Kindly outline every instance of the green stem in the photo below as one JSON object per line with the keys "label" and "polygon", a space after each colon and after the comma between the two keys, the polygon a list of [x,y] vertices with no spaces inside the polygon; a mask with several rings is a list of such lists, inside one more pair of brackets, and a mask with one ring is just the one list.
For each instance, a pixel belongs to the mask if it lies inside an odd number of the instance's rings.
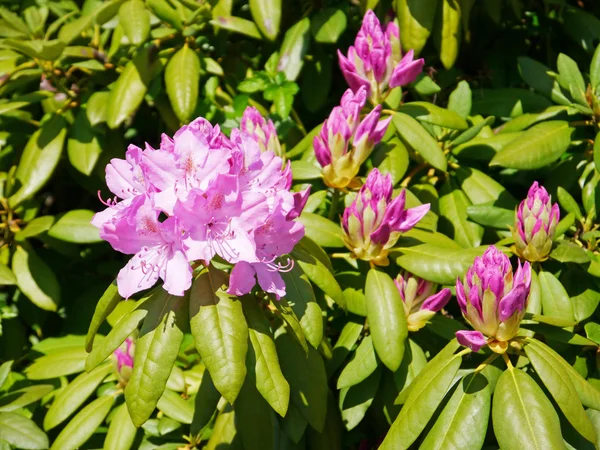
{"label": "green stem", "polygon": [[328,220],[332,220],[336,217],[335,216],[339,203],[340,195],[339,190],[335,189],[333,189],[332,196],[332,200],[328,215]]}

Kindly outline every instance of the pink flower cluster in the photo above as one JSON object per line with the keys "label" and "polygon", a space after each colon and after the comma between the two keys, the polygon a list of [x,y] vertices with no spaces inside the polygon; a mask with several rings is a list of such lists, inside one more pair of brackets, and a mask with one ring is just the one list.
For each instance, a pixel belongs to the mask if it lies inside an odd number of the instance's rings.
{"label": "pink flower cluster", "polygon": [[229,292],[238,295],[246,294],[255,286],[255,275],[261,287],[279,298],[285,294],[285,285],[279,272],[290,268],[291,261],[280,262],[280,257],[290,252],[304,234],[304,226],[295,220],[300,214],[306,202],[309,191],[290,193],[292,178],[290,164],[283,166],[282,159],[273,153],[273,124],[265,121],[254,108],[247,108],[242,121],[244,128],[233,130],[229,138],[203,118],[199,118],[177,131],[172,139],[164,134],[158,150],[146,145],[144,149],[130,144],[124,159],[113,159],[105,170],[108,188],[122,201],[109,200],[105,210],[96,214],[91,222],[100,230],[100,236],[116,250],[134,256],[119,273],[117,280],[120,295],[126,298],[155,284],[160,277],[164,282],[164,289],[174,295],[182,295],[190,287],[192,279],[192,262],[201,261],[206,265],[216,256],[236,266],[231,271]]}

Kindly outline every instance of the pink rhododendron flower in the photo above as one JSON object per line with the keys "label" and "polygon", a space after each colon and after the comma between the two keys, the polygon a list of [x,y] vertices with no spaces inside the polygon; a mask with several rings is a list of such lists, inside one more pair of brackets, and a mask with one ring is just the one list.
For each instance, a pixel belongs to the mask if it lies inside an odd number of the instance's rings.
{"label": "pink rhododendron flower", "polygon": [[125,298],[152,286],[161,278],[165,291],[181,297],[190,286],[192,279],[191,262],[201,262],[207,266],[215,255],[234,265],[229,291],[238,295],[246,294],[254,287],[256,275],[261,288],[279,297],[285,295],[285,286],[279,272],[289,269],[294,262],[284,257],[304,235],[304,225],[294,220],[300,215],[308,196],[308,191],[291,193],[292,176],[290,163],[284,166],[281,158],[274,153],[279,144],[273,125],[262,118],[254,108],[244,112],[242,129],[233,129],[230,140],[205,119],[200,118],[181,128],[172,138],[163,135],[159,148],[129,146],[125,159],[112,159],[106,170],[107,185],[116,198],[105,202],[107,208],[93,217],[92,224],[99,228],[100,236],[116,250],[134,256],[120,272],[117,281],[119,292]]}

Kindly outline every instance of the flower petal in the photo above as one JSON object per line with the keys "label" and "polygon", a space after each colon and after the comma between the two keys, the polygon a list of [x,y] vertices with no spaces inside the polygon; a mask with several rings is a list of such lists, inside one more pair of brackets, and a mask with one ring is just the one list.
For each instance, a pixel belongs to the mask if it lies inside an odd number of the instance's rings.
{"label": "flower petal", "polygon": [[475,352],[479,351],[481,348],[487,344],[486,338],[481,332],[477,331],[462,330],[455,333],[459,343],[464,346],[471,349]]}

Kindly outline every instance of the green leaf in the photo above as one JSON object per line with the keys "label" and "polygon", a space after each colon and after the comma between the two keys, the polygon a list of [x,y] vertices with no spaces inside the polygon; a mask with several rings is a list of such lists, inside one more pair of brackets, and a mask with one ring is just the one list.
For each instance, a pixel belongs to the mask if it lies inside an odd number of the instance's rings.
{"label": "green leaf", "polygon": [[362,421],[367,411],[373,402],[379,385],[382,370],[377,370],[359,384],[341,390],[339,400],[339,407],[341,411],[342,420],[347,430],[352,430]]}
{"label": "green leaf", "polygon": [[196,348],[210,373],[215,386],[228,401],[233,404],[243,384],[246,374],[246,356],[248,349],[248,329],[240,301],[225,293],[222,287],[226,282],[222,272],[212,270],[200,274],[193,283],[190,298],[190,309],[191,329]]}
{"label": "green leaf", "polygon": [[60,116],[55,116],[50,120],[44,123],[39,130],[32,135],[24,149],[15,174],[17,191],[8,199],[12,208],[18,206],[21,202],[30,198],[40,190],[50,178],[59,162],[67,131],[67,122]]}
{"label": "green leaf", "polygon": [[268,40],[273,41],[275,40],[279,32],[281,19],[282,0],[249,0],[250,11],[253,19],[260,31]]}
{"label": "green leaf", "polygon": [[284,297],[279,300],[272,300],[272,303],[277,309],[286,323],[294,338],[304,350],[307,354],[309,345],[307,342],[302,329],[299,319],[285,297]]}
{"label": "green leaf", "polygon": [[339,415],[338,409],[333,395],[330,393],[327,399],[327,411],[325,423],[322,430],[315,430],[312,428],[308,428],[306,434],[307,448],[314,450],[342,450],[344,446],[343,445],[342,424]]}
{"label": "green leaf", "polygon": [[392,425],[380,447],[380,450],[401,449],[408,449],[421,433],[431,418],[446,394],[462,362],[462,358],[459,354],[453,355],[459,346],[455,339],[435,356],[413,381],[406,401],[398,416]]}
{"label": "green leaf", "polygon": [[287,80],[295,81],[300,73],[303,65],[303,60],[310,43],[310,19],[306,17],[287,29],[279,53],[279,61],[276,69],[285,73]]}
{"label": "green leaf", "polygon": [[194,411],[194,415],[191,426],[191,432],[194,434],[198,434],[211,420],[214,414],[218,404],[221,398],[221,394],[216,389],[208,371],[204,369],[198,391],[194,400],[195,404]]}
{"label": "green leaf", "polygon": [[48,231],[48,236],[64,241],[81,244],[85,244],[101,242],[102,240],[99,235],[98,229],[90,223],[95,212],[88,210],[70,210],[65,214],[58,218],[58,220],[52,225]]}
{"label": "green leaf", "polygon": [[132,45],[139,46],[143,44],[149,36],[150,28],[150,17],[142,0],[128,0],[120,6],[118,14],[119,14],[119,21],[129,41]]}
{"label": "green leaf", "polygon": [[15,276],[9,267],[4,264],[0,263],[0,286],[13,285],[17,284],[17,280]]}
{"label": "green leaf", "polygon": [[74,123],[70,130],[67,142],[67,153],[70,161],[74,168],[84,175],[89,176],[94,169],[102,153],[101,137],[94,132],[86,114],[86,110],[82,108],[77,115]]}
{"label": "green leaf", "polygon": [[1,389],[8,377],[11,371],[12,365],[13,365],[13,361],[7,361],[0,365],[0,389]]}
{"label": "green leaf", "polygon": [[495,435],[501,448],[509,450],[514,450],[526,448],[539,450],[560,449],[564,448],[559,419],[553,406],[533,379],[523,371],[516,369],[509,369],[504,372],[498,380],[495,388],[492,409],[492,421]]}
{"label": "green leaf", "polygon": [[94,338],[98,330],[104,321],[112,312],[122,299],[118,292],[116,281],[115,279],[106,290],[98,302],[95,309],[94,314],[90,323],[85,340],[86,351],[91,352],[93,347]]}
{"label": "green leaf", "polygon": [[552,102],[544,96],[536,93],[528,89],[512,88],[498,88],[494,89],[478,89],[473,92],[473,101],[471,114],[492,115],[503,118],[510,118],[525,112],[537,112],[543,110],[548,107],[552,106]]}
{"label": "green leaf", "polygon": [[483,128],[491,126],[495,122],[495,117],[491,116],[487,118],[472,126],[460,134],[456,139],[452,140],[451,145],[454,147],[465,143],[476,137],[482,130]]}
{"label": "green leaf", "polygon": [[555,102],[562,105],[570,105],[571,101],[563,94],[557,81],[549,75],[550,69],[542,64],[528,57],[518,57],[518,65],[521,76],[526,83],[534,89],[550,98]]}
{"label": "green leaf", "polygon": [[66,43],[58,39],[50,40],[27,40],[3,39],[0,43],[0,47],[8,48],[17,51],[30,57],[49,61],[53,61],[59,58],[66,44]]}
{"label": "green leaf", "polygon": [[337,388],[342,389],[357,385],[369,377],[378,368],[378,361],[373,344],[372,336],[365,336],[354,353],[353,357],[339,375],[337,383]]}
{"label": "green leaf", "polygon": [[592,443],[596,443],[596,435],[592,424],[585,413],[568,373],[561,364],[556,364],[554,355],[549,353],[547,346],[534,339],[528,339],[527,344],[524,348],[526,354],[544,384],[555,400],[567,419],[580,435]]}
{"label": "green leaf", "polygon": [[129,450],[133,444],[137,430],[129,415],[126,404],[123,404],[116,408],[116,413],[112,416],[104,442],[104,450]]}
{"label": "green leaf", "polygon": [[8,443],[15,448],[31,450],[38,450],[47,449],[49,445],[48,437],[33,421],[20,414],[11,412],[2,412],[0,415],[0,438]]}
{"label": "green leaf", "polygon": [[600,83],[600,44],[596,47],[590,66],[589,74],[590,76],[590,81],[593,89],[595,90]]}
{"label": "green leaf", "polygon": [[441,0],[441,4],[437,14],[438,25],[436,30],[434,42],[439,51],[440,59],[446,69],[450,69],[453,65],[458,55],[462,34],[461,28],[462,24],[461,17],[462,13],[461,8],[461,2],[454,0]]}
{"label": "green leaf", "polygon": [[322,123],[314,128],[295,145],[292,149],[287,152],[285,156],[290,159],[299,155],[309,150],[313,150],[313,141],[315,136],[318,135],[322,127]]}
{"label": "green leaf", "polygon": [[509,143],[496,154],[490,163],[490,166],[500,166],[504,167],[524,170],[528,170],[541,168],[557,160],[567,149],[571,142],[571,135],[574,130],[566,121],[555,120],[537,124],[527,130],[520,136]]}
{"label": "green leaf", "polygon": [[286,415],[289,403],[290,393],[289,384],[282,373],[276,348],[268,323],[263,316],[254,298],[244,297],[242,301],[243,310],[248,323],[250,343],[248,360],[255,362],[248,367],[249,372],[256,381],[256,387],[258,391],[274,410],[283,417]]}
{"label": "green leaf", "polygon": [[472,249],[464,249],[446,248],[431,244],[426,243],[408,247],[394,249],[392,256],[396,258],[396,262],[399,266],[420,277],[439,284],[450,285],[454,284],[457,277],[464,275],[468,268],[473,262],[475,257],[480,255],[485,251],[485,247],[480,247]]}
{"label": "green leaf", "polygon": [[183,123],[187,123],[192,116],[196,108],[197,103],[201,69],[199,57],[195,51],[185,45],[173,55],[166,67],[165,72],[165,82],[168,96],[174,111],[179,119]]}
{"label": "green leaf", "polygon": [[183,424],[191,424],[194,413],[194,408],[193,404],[185,400],[177,393],[168,389],[166,389],[158,401],[156,407],[167,416]]}
{"label": "green leaf", "polygon": [[305,212],[299,217],[299,221],[305,226],[305,235],[322,247],[333,247],[335,248],[344,247],[343,234],[342,230],[339,225],[321,216],[311,213]]}
{"label": "green leaf", "polygon": [[414,48],[415,55],[419,55],[426,43],[432,31],[437,8],[439,0],[396,0],[395,5],[401,31],[400,36],[402,47],[405,53]]}
{"label": "green leaf", "polygon": [[466,213],[471,220],[481,225],[487,226],[499,229],[503,229],[507,230],[514,225],[515,217],[515,211],[486,205],[471,205],[466,208]]}
{"label": "green leaf", "polygon": [[381,142],[377,147],[373,154],[373,163],[379,169],[382,174],[390,174],[392,179],[392,185],[396,185],[404,176],[409,166],[409,156],[408,151],[402,141],[396,137],[393,138],[386,142]]}
{"label": "green leaf", "polygon": [[57,279],[51,268],[28,247],[17,246],[12,261],[12,270],[16,278],[17,284],[20,290],[37,306],[48,311],[57,311],[57,305],[60,301],[61,290]]}
{"label": "green leaf", "polygon": [[408,115],[420,121],[445,128],[449,128],[459,130],[465,130],[468,128],[468,124],[464,118],[456,112],[450,109],[445,109],[428,102],[415,101],[417,102],[404,103],[398,110],[398,112]]}
{"label": "green leaf", "polygon": [[157,302],[149,311],[140,331],[136,344],[134,359],[135,363],[131,376],[125,389],[125,397],[128,409],[133,423],[139,427],[150,417],[163,393],[177,356],[178,351],[183,339],[183,331],[187,325],[188,298],[184,297],[173,296],[161,290],[163,301]]}
{"label": "green leaf", "polygon": [[587,103],[585,99],[586,85],[583,77],[575,61],[567,55],[560,53],[557,59],[557,67],[559,74],[557,80],[563,89],[572,94],[574,99],[577,101],[583,100],[583,105],[587,106]]}
{"label": "green leaf", "polygon": [[479,225],[468,220],[467,211],[471,204],[467,196],[459,189],[450,182],[446,182],[442,187],[440,191],[439,207],[440,213],[439,229],[464,247],[476,247],[480,245],[483,235],[484,229]]}
{"label": "green leaf", "polygon": [[581,219],[583,216],[580,208],[575,199],[563,187],[559,186],[557,188],[557,195],[558,201],[561,207],[568,213],[573,213],[577,219]]}
{"label": "green leaf", "polygon": [[110,394],[96,399],[84,408],[65,426],[51,446],[50,450],[75,450],[81,446],[93,435],[109,413],[112,407],[114,399]]}
{"label": "green leaf", "polygon": [[572,262],[582,264],[589,262],[590,258],[587,253],[585,249],[571,242],[565,241],[561,241],[555,247],[550,254],[550,257],[560,262]]}
{"label": "green leaf", "polygon": [[268,404],[259,393],[250,379],[246,379],[234,406],[236,414],[236,427],[240,435],[242,441],[245,449],[261,449],[270,450],[275,448],[273,428],[274,430],[276,420],[271,409]]}
{"label": "green leaf", "polygon": [[401,366],[393,375],[395,387],[399,393],[398,398],[395,399],[394,404],[404,404],[412,382],[417,376],[427,365],[427,359],[422,349],[413,341],[409,339],[409,344],[406,349]]}
{"label": "green leaf", "polygon": [[322,171],[321,167],[311,162],[306,161],[302,160],[291,161],[291,168],[294,180],[310,180],[322,178]]}
{"label": "green leaf", "polygon": [[[487,430],[493,389],[485,376],[480,373],[468,375],[459,382],[456,390],[431,429],[427,435],[420,448],[424,450],[435,449],[480,450],[483,446]],[[468,433],[463,432],[468,429]]]}
{"label": "green leaf", "polygon": [[32,364],[25,369],[26,376],[32,380],[41,380],[55,378],[82,372],[85,367],[85,359],[87,354],[83,348],[73,349],[75,348],[68,348],[56,351],[36,359]]}
{"label": "green leaf", "polygon": [[307,353],[296,343],[290,334],[283,332],[276,335],[275,341],[283,373],[290,385],[290,400],[295,407],[314,429],[320,432],[325,422],[327,407],[327,395],[328,391],[327,378],[322,358],[316,350],[309,346]]}
{"label": "green leaf", "polygon": [[170,25],[174,28],[178,30],[183,30],[183,24],[179,15],[178,11],[171,6],[167,0],[147,0],[146,4],[150,9],[161,21],[166,23]]}
{"label": "green leaf", "polygon": [[[472,100],[472,93],[469,85],[467,81],[463,80],[457,84],[457,86],[450,95],[448,101],[448,109],[455,112],[465,119],[469,116],[471,110]],[[455,145],[459,145],[457,142]]]}
{"label": "green leaf", "polygon": [[392,121],[401,139],[410,147],[419,153],[423,158],[426,161],[434,167],[445,172],[447,168],[447,160],[442,150],[431,136],[415,119],[408,115],[401,113],[396,113],[393,117]]}
{"label": "green leaf", "polygon": [[573,306],[566,290],[557,278],[549,272],[539,272],[538,276],[541,289],[542,302],[544,315],[567,320],[574,320],[574,315]]}
{"label": "green leaf", "polygon": [[[521,323],[521,328],[534,331],[536,333],[542,335],[547,339],[572,345],[589,346],[596,346],[595,342],[580,335],[558,327],[540,323]],[[585,326],[592,325],[596,325],[590,322]]]}
{"label": "green leaf", "polygon": [[[453,155],[457,157],[459,160],[476,161],[482,161],[489,162],[497,152],[507,144],[523,133],[519,132],[507,132],[496,134],[490,137],[484,137],[480,135],[460,145],[455,146],[451,150]],[[469,129],[462,133],[465,134],[469,132]]]}
{"label": "green leaf", "polygon": [[346,305],[342,290],[330,269],[323,264],[320,259],[316,258],[308,252],[298,247],[296,247],[292,253],[295,261],[306,275],[310,281],[318,287],[326,294],[330,297],[341,307],[345,309]]}
{"label": "green leaf", "polygon": [[150,56],[150,48],[142,48],[126,66],[113,86],[111,90],[106,109],[106,119],[107,123],[110,128],[116,128],[134,113],[143,101],[152,77],[153,67],[153,63]]}
{"label": "green leaf", "polygon": [[54,386],[47,384],[42,384],[38,385],[33,385],[13,391],[11,391],[0,397],[0,412],[10,412],[22,408],[38,401],[54,390]]}
{"label": "green leaf", "polygon": [[330,43],[335,44],[346,28],[347,24],[346,14],[340,9],[334,8],[325,8],[317,11],[311,18],[311,26],[312,34],[316,42],[323,43]]}
{"label": "green leaf", "polygon": [[349,320],[344,326],[336,342],[332,352],[332,358],[326,362],[326,368],[328,377],[330,378],[340,365],[346,358],[356,343],[363,329],[363,324],[352,320]]}
{"label": "green leaf", "polygon": [[271,85],[265,90],[263,95],[266,100],[272,101],[278,115],[283,118],[288,117],[292,108],[294,97],[294,95],[298,92],[299,88],[297,84],[293,82],[286,82],[281,85]]}
{"label": "green leaf", "polygon": [[492,178],[479,170],[472,168],[466,168],[460,167],[456,172],[462,190],[466,193],[470,200],[475,205],[483,204],[497,206],[511,209],[518,203],[514,198],[505,188]]}
{"label": "green leaf", "polygon": [[93,127],[101,123],[106,122],[107,104],[111,95],[110,91],[99,91],[93,93],[89,98],[87,102],[86,113],[89,123]]}
{"label": "green leaf", "polygon": [[226,17],[222,16],[217,16],[215,19],[210,21],[212,25],[234,32],[242,34],[255,39],[261,39],[262,37],[257,26],[256,26],[254,22],[238,17],[230,16]]}
{"label": "green leaf", "polygon": [[79,375],[57,394],[50,408],[44,418],[44,429],[49,430],[55,427],[61,423],[77,410],[90,396],[96,389],[108,374],[113,371],[113,364],[106,364],[95,369],[88,373],[84,373]]}
{"label": "green leaf", "polygon": [[395,371],[399,368],[403,358],[405,343],[408,333],[404,308],[397,288],[392,279],[386,274],[372,269],[368,272],[365,290],[367,313],[374,347],[380,359],[390,370]]}

